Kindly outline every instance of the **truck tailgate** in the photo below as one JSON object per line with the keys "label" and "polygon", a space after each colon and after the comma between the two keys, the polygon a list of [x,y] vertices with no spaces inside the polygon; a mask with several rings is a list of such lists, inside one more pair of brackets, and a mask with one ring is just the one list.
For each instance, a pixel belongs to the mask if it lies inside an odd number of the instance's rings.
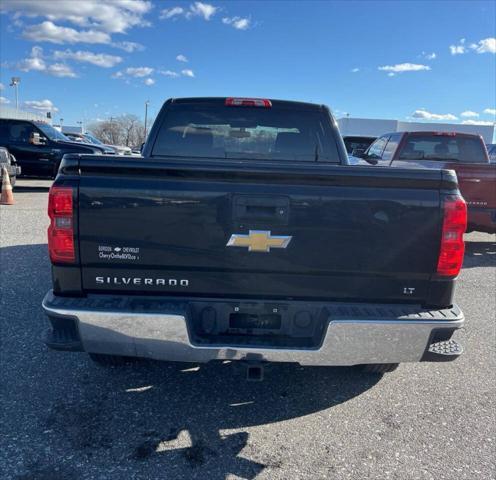
{"label": "truck tailgate", "polygon": [[469,207],[479,207],[492,209],[496,209],[496,165],[487,163],[486,164],[474,163],[459,163],[457,164],[448,164],[446,168],[453,168],[457,173],[459,184],[459,188]]}
{"label": "truck tailgate", "polygon": [[[440,199],[441,171],[384,170],[365,167],[253,165],[249,167],[227,162],[193,163],[155,162],[105,161],[105,167],[100,167],[101,158],[81,160],[79,183],[79,247],[83,287],[86,292],[170,293],[175,295],[300,298],[422,302],[428,297],[430,281],[436,266],[440,239]],[[269,251],[249,251],[249,245],[261,241],[261,248],[267,247],[273,236],[291,237],[285,248],[271,247]],[[227,246],[235,234],[243,235],[245,246]],[[263,232],[257,241],[249,231]]]}

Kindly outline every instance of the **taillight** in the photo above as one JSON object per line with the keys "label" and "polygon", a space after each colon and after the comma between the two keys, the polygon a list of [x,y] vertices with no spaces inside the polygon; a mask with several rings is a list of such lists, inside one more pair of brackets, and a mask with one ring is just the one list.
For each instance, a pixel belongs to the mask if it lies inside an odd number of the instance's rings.
{"label": "taillight", "polygon": [[48,210],[48,214],[50,218],[50,224],[48,228],[48,246],[51,261],[55,263],[71,263],[75,261],[74,237],[73,206],[73,188],[64,186],[52,186],[49,193]]}
{"label": "taillight", "polygon": [[272,107],[271,101],[267,99],[251,98],[237,98],[229,97],[231,98],[226,98],[225,103],[226,106],[238,106],[257,107],[268,108]]}
{"label": "taillight", "polygon": [[444,198],[443,207],[443,221],[441,245],[437,268],[437,273],[442,276],[457,276],[462,266],[465,246],[463,238],[467,225],[467,207],[463,198],[455,195],[450,195]]}

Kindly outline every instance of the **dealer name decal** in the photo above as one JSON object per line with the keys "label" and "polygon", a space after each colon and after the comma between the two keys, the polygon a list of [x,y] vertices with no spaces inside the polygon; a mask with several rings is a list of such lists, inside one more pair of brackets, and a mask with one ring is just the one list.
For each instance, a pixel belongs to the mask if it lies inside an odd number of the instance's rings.
{"label": "dealer name decal", "polygon": [[117,260],[136,261],[140,259],[139,255],[140,251],[139,247],[120,246],[116,246],[100,245],[98,248],[98,255],[100,259],[105,260]]}

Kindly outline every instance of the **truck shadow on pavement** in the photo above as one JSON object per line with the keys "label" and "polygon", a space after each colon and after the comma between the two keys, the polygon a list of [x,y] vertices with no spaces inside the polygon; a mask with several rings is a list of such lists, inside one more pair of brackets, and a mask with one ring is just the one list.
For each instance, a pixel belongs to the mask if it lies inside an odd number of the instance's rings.
{"label": "truck shadow on pavement", "polygon": [[466,241],[465,246],[465,256],[463,266],[463,268],[486,267],[496,267],[496,242],[470,241]]}
{"label": "truck shadow on pavement", "polygon": [[37,184],[30,185],[26,183],[19,184],[19,182],[15,185],[14,189],[14,193],[27,193],[44,192],[48,192],[50,188],[50,185],[35,185]]}
{"label": "truck shadow on pavement", "polygon": [[[9,387],[5,392],[6,439],[22,451],[23,465],[8,478],[28,480],[73,480],[81,478],[194,478],[222,480],[231,475],[253,480],[264,469],[277,469],[290,459],[295,447],[289,438],[280,438],[277,430],[270,429],[261,449],[260,442],[249,442],[249,427],[260,426],[313,414],[321,416],[322,422],[330,422],[331,414],[327,410],[365,392],[376,384],[382,377],[364,374],[350,368],[309,368],[286,364],[276,364],[269,367],[263,382],[247,382],[239,364],[226,362],[199,366],[179,363],[141,362],[128,366],[107,369],[94,365],[84,353],[50,352],[41,341],[48,325],[41,310],[41,299],[51,286],[46,244],[7,247],[0,249],[1,280],[5,295],[2,309],[10,320],[3,333],[4,343],[3,360],[7,366],[2,376]],[[18,433],[30,439],[28,446],[17,445]],[[30,383],[27,389],[23,372],[29,372]],[[324,449],[326,438],[315,444]],[[260,429],[256,435],[265,435]]]}
{"label": "truck shadow on pavement", "polygon": [[[225,479],[229,474],[252,480],[265,468],[277,468],[281,466],[285,447],[291,439],[280,439],[277,446],[257,451],[249,442],[249,434],[244,428],[286,420],[325,410],[359,395],[374,385],[381,378],[363,375],[348,369],[314,369],[283,365],[273,366],[263,383],[247,383],[232,364],[198,366],[147,362],[139,366],[102,370],[87,364],[87,374],[81,379],[85,385],[77,402],[56,401],[44,427],[57,430],[68,439],[74,448],[89,452],[103,448],[124,454],[126,462],[136,464],[134,468],[150,468],[170,473],[180,472],[187,478]],[[242,453],[246,447],[249,451],[247,459]],[[230,429],[242,431],[223,432]]]}

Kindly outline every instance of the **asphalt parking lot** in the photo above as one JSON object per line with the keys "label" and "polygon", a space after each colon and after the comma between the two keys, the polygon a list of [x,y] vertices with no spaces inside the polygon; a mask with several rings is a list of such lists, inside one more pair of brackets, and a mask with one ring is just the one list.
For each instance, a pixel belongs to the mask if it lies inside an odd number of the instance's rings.
{"label": "asphalt parking lot", "polygon": [[246,382],[240,370],[231,364],[201,366],[149,363],[108,370],[93,365],[84,354],[49,352],[42,341],[48,326],[39,304],[51,285],[45,235],[48,182],[20,180],[15,190],[15,206],[0,206],[0,272],[2,331],[1,354],[1,426],[0,470],[3,478],[29,480],[116,479],[353,479],[495,479],[496,442],[495,347],[496,312],[496,238],[475,232],[467,236],[467,253],[463,272],[458,283],[457,300],[467,318],[466,328],[456,337],[466,346],[466,354],[456,362],[444,364],[404,364],[396,371],[381,378],[344,368],[305,368],[289,365],[272,366],[266,373],[265,382]]}

